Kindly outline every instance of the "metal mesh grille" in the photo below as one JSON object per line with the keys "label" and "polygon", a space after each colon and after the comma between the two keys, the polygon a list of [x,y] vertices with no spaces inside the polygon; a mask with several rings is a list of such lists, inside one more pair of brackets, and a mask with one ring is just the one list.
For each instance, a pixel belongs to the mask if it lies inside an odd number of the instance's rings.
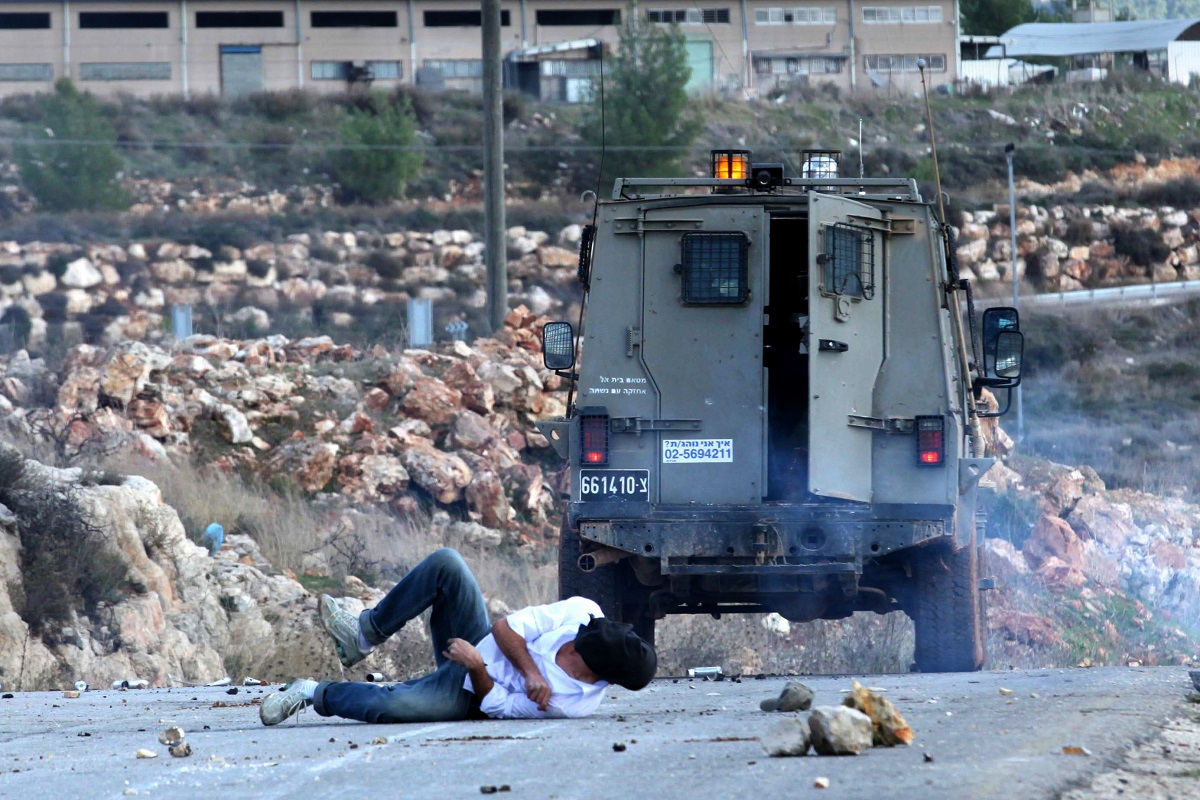
{"label": "metal mesh grille", "polygon": [[826,256],[823,280],[824,290],[830,293],[870,299],[874,296],[875,234],[871,229],[847,224],[836,224],[826,228]]}
{"label": "metal mesh grille", "polygon": [[683,281],[682,298],[686,304],[743,304],[749,297],[747,256],[749,240],[740,232],[729,233],[689,233],[682,236],[681,268]]}
{"label": "metal mesh grille", "polygon": [[543,329],[544,342],[543,347],[544,361],[548,369],[566,369],[570,367],[573,360],[574,343],[573,338],[573,331],[570,325],[565,323],[548,323]]}

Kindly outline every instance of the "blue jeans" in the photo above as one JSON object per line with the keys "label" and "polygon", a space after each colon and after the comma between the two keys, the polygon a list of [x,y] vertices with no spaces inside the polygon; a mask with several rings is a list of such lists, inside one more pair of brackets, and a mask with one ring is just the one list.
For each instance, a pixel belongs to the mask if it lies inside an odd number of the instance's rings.
{"label": "blue jeans", "polygon": [[450,638],[461,638],[475,645],[491,632],[491,627],[484,600],[476,580],[460,554],[455,550],[443,548],[432,553],[406,575],[375,608],[363,611],[359,618],[364,637],[373,644],[380,644],[427,608],[433,609],[430,622],[435,671],[423,677],[390,686],[356,682],[320,682],[312,703],[318,714],[378,723],[448,721],[465,719],[478,712],[480,698],[463,688],[467,668],[447,660],[442,654]]}

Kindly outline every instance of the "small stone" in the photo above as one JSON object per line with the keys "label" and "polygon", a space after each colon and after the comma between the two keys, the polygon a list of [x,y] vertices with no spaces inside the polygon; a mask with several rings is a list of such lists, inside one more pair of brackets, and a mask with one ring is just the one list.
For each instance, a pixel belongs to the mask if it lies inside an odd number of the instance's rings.
{"label": "small stone", "polygon": [[1200,670],[1190,670],[1188,674],[1196,691],[1200,692]]}
{"label": "small stone", "polygon": [[137,796],[138,793],[136,789],[131,788],[127,788],[123,790],[123,796]]}
{"label": "small stone", "polygon": [[765,752],[772,757],[789,757],[806,755],[810,746],[811,735],[809,723],[797,716],[783,719],[777,724],[771,727],[763,737],[761,743]]}
{"label": "small stone", "polygon": [[778,697],[764,700],[760,703],[760,709],[766,712],[772,712],[776,711],[787,712],[808,710],[812,705],[815,694],[811,688],[799,681],[789,681],[785,686]]}
{"label": "small stone", "polygon": [[910,745],[914,737],[914,732],[900,713],[891,702],[875,691],[865,688],[855,681],[851,692],[843,701],[843,706],[851,708],[866,714],[871,720],[873,729],[872,740],[874,745],[891,747],[899,744]]}
{"label": "small stone", "polygon": [[934,761],[934,757],[929,753],[925,752],[927,753],[923,753],[923,763],[931,763]]}
{"label": "small stone", "polygon": [[136,751],[136,758],[141,759],[152,759],[158,757],[158,753],[147,749],[143,748]]}
{"label": "small stone", "polygon": [[872,747],[872,722],[871,717],[855,709],[844,706],[830,707],[814,707],[809,719],[812,746],[820,755],[856,755]]}
{"label": "small stone", "polygon": [[617,742],[612,745],[613,752],[625,752],[627,748],[626,744],[621,742]]}
{"label": "small stone", "polygon": [[818,777],[814,779],[814,788],[820,789],[824,789],[830,787],[830,780],[826,777]]}
{"label": "small stone", "polygon": [[80,692],[77,690],[72,690],[63,692],[63,697],[67,699],[74,699],[80,697]]}
{"label": "small stone", "polygon": [[179,758],[190,757],[193,753],[191,746],[188,742],[180,742],[169,747],[168,750],[171,756]]}
{"label": "small stone", "polygon": [[185,733],[181,727],[169,727],[161,732],[158,737],[159,742],[164,745],[171,746],[176,745],[184,741]]}
{"label": "small stone", "polygon": [[378,745],[384,745],[388,744],[388,738],[380,736],[375,738],[371,744]]}
{"label": "small stone", "polygon": [[1014,691],[1011,689],[1003,687],[999,687],[999,694],[1006,696],[1010,696],[1014,694]]}

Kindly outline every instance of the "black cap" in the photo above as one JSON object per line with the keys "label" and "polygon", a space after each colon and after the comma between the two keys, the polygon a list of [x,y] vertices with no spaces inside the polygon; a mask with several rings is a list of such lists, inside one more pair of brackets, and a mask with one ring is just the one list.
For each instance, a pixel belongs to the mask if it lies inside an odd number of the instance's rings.
{"label": "black cap", "polygon": [[645,687],[654,677],[657,667],[657,657],[653,647],[633,631],[633,626],[601,617],[594,617],[585,625],[581,625],[575,641],[575,648],[586,664],[597,676],[606,681],[636,691]]}

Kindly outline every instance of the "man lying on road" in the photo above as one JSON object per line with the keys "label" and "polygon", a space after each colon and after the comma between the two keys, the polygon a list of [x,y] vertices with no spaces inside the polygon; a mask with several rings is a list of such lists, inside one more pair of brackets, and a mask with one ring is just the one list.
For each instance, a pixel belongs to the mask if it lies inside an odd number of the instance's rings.
{"label": "man lying on road", "polygon": [[491,625],[479,586],[460,554],[445,547],[434,552],[408,573],[377,606],[356,616],[341,610],[333,598],[322,594],[317,602],[321,623],[334,642],[341,662],[350,668],[426,609],[432,608],[430,624],[436,670],[421,678],[388,686],[370,683],[295,680],[263,702],[259,712],[264,725],[276,725],[310,704],[320,715],[383,723],[445,721],[487,717],[510,718],[587,717],[597,709],[610,682],[634,691],[644,688],[654,676],[658,662],[654,648],[634,633],[630,625],[605,619],[597,603],[581,597],[523,609]]}

